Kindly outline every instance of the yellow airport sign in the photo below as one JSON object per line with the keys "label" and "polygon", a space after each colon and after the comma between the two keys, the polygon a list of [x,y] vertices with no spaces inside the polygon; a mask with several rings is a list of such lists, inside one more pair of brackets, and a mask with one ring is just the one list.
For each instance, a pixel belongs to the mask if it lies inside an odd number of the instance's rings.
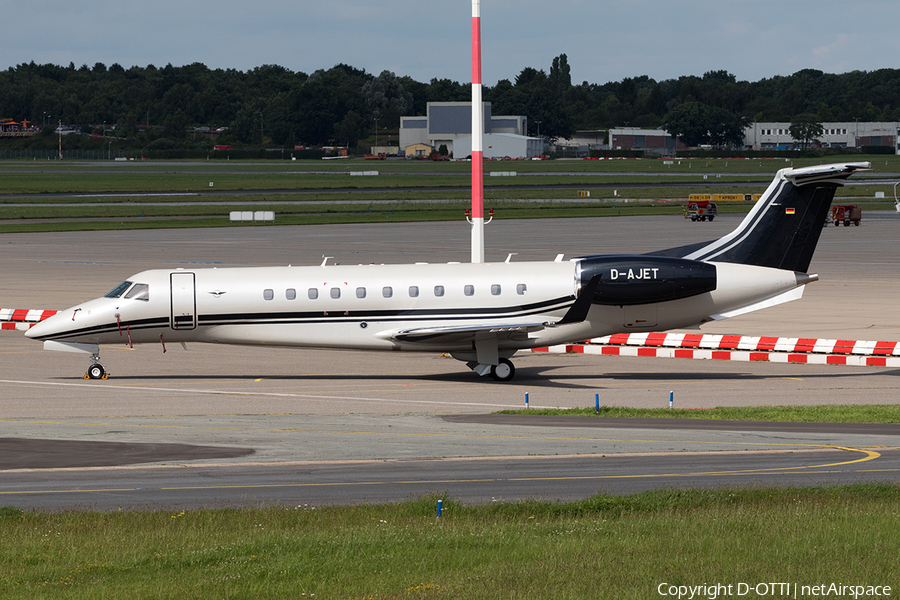
{"label": "yellow airport sign", "polygon": [[689,194],[689,202],[707,201],[718,202],[740,202],[744,201],[749,202],[751,201],[755,202],[761,198],[761,194]]}

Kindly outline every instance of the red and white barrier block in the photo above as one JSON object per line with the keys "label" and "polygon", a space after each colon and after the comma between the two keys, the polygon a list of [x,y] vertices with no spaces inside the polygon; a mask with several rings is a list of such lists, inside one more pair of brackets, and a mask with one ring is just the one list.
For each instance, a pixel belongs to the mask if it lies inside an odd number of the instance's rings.
{"label": "red and white barrier block", "polygon": [[52,310],[26,309],[6,309],[4,308],[0,310],[0,330],[15,330],[24,331],[30,329],[33,325],[54,315],[59,311]]}
{"label": "red and white barrier block", "polygon": [[803,338],[757,337],[726,335],[713,335],[651,332],[647,333],[619,334],[594,339],[578,344],[562,345],[533,349],[538,352],[599,354],[597,355],[748,361],[766,361],[788,363],[827,364],[859,366],[877,366],[900,367],[900,342],[867,341]]}

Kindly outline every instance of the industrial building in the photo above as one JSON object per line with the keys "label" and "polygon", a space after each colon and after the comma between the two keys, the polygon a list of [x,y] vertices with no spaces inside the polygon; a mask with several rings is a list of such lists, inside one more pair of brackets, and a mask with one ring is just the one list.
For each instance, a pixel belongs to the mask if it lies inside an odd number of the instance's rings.
{"label": "industrial building", "polygon": [[[642,150],[646,152],[664,155],[671,155],[676,149],[676,141],[672,136],[662,129],[646,129],[625,127],[621,128],[610,129],[608,135],[609,143],[607,149],[612,150]],[[688,147],[678,139],[677,144],[677,150],[686,150]]]}
{"label": "industrial building", "polygon": [[[427,156],[444,145],[455,158],[465,158],[471,154],[471,102],[433,102],[427,104],[427,117],[401,117],[400,136],[400,150],[408,156]],[[587,156],[592,149],[613,150],[641,150],[648,154],[669,155],[689,148],[680,140],[676,140],[664,130],[622,127],[603,130],[579,131],[569,139],[558,139],[553,146],[553,151],[561,156]],[[490,102],[484,104],[484,158],[528,158],[545,154],[545,143],[542,139],[528,136],[526,116],[492,116]],[[900,154],[900,122],[822,122],[823,133],[812,145],[817,147],[858,149],[869,146],[890,147],[895,154]],[[757,150],[787,150],[799,147],[801,141],[793,139],[789,131],[791,122],[759,122],[748,125],[744,131],[743,148]]]}
{"label": "industrial building", "polygon": [[[900,154],[900,122],[822,122],[823,132],[812,145],[824,148],[844,148],[857,149],[868,146],[890,147],[896,154]],[[611,150],[642,150],[648,153],[671,154],[675,148],[675,142],[670,134],[661,129],[646,129],[623,127],[608,130],[608,144],[600,146],[595,143],[579,144],[579,153],[585,154],[592,148],[599,148]],[[800,141],[794,140],[790,134],[790,122],[760,122],[749,125],[744,131],[743,148],[757,150],[787,150],[799,147]],[[686,146],[678,139],[677,150],[687,150]],[[580,131],[572,140],[583,137]]]}
{"label": "industrial building", "polygon": [[[400,125],[400,148],[408,155],[424,155],[428,147],[435,151],[444,145],[455,158],[465,158],[471,154],[471,102],[429,102],[427,106],[427,115],[423,117],[403,116]],[[484,158],[528,158],[542,154],[540,139],[527,136],[527,116],[492,116],[490,102],[484,102]]]}
{"label": "industrial building", "polygon": [[[537,138],[504,133],[491,133],[485,135],[483,139],[483,153],[485,158],[495,159],[510,158],[519,159],[536,157],[542,155],[542,141]],[[472,136],[470,135],[454,139],[454,158],[465,158],[471,155]]]}
{"label": "industrial building", "polygon": [[[865,146],[878,146],[891,147],[895,154],[900,154],[900,122],[823,122],[823,135],[818,137],[814,145],[826,148],[861,148]],[[756,150],[789,149],[799,145],[799,141],[795,141],[790,134],[789,129],[791,124],[787,122],[758,122],[745,128],[744,141],[746,147]]]}

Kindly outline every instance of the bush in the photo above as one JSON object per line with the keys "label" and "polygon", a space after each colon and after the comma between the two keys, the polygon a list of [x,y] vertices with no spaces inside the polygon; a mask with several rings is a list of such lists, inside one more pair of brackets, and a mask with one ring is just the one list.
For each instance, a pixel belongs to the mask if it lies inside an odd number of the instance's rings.
{"label": "bush", "polygon": [[610,150],[590,149],[590,158],[640,158],[644,157],[644,151],[640,150]]}
{"label": "bush", "polygon": [[895,154],[895,149],[891,146],[861,146],[862,153],[866,154],[870,154],[889,155]]}
{"label": "bush", "polygon": [[179,144],[172,140],[168,138],[159,138],[147,144],[146,148],[151,151],[160,150],[172,150],[178,148]]}

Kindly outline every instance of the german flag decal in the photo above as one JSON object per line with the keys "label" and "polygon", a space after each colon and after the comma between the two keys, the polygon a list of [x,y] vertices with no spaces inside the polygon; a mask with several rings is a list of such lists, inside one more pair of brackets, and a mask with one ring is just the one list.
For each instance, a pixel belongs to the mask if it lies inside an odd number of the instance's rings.
{"label": "german flag decal", "polygon": [[795,208],[786,208],[785,210],[785,214],[788,215],[794,215],[795,213]]}

